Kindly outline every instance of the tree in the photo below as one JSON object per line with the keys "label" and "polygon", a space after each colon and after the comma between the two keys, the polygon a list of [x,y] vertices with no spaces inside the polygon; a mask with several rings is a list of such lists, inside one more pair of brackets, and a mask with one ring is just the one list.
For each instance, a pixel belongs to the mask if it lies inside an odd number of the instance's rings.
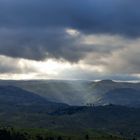
{"label": "tree", "polygon": [[86,140],[89,140],[89,136],[88,133],[85,137]]}
{"label": "tree", "polygon": [[56,139],[58,140],[62,140],[62,137],[60,136]]}
{"label": "tree", "polygon": [[36,138],[36,140],[43,140],[43,138],[39,135],[37,135]]}

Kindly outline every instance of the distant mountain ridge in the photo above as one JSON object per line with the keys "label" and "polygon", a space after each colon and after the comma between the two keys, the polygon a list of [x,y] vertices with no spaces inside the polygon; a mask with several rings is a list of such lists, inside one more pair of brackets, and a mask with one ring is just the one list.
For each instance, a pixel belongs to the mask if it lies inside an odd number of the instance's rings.
{"label": "distant mountain ridge", "polygon": [[117,82],[110,80],[104,80],[96,82],[92,81],[80,81],[54,80],[42,80],[22,81],[6,81],[0,80],[0,85],[12,85],[37,94],[38,95],[50,101],[57,102],[65,103],[71,105],[85,105],[89,103],[91,103],[95,105],[105,105],[109,104],[124,105],[132,107],[140,107],[140,83]]}

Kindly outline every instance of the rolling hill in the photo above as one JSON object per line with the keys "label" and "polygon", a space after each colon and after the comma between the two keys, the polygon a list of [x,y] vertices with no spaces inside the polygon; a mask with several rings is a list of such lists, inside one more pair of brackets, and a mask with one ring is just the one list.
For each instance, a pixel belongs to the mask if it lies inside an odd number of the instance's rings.
{"label": "rolling hill", "polygon": [[[119,135],[126,137],[140,137],[140,120],[139,122],[140,114],[140,108],[135,108],[117,105],[91,106],[93,107],[83,106],[70,106],[66,104],[61,103],[57,103],[49,101],[45,98],[38,95],[32,92],[27,91],[18,87],[12,86],[8,86],[2,85],[4,86],[0,86],[0,126],[8,126],[22,128],[41,128],[48,129],[54,131],[59,131],[65,133],[69,133],[73,134],[80,133],[84,132],[90,129],[98,130],[104,132]],[[121,95],[129,93],[127,92],[132,90],[128,89],[124,89],[123,93],[121,93],[119,91],[123,89],[118,89],[113,91],[117,97],[118,91]],[[139,92],[137,90],[133,90],[134,94],[139,96]],[[108,93],[109,97],[113,94]]]}
{"label": "rolling hill", "polygon": [[22,89],[18,87],[12,86],[0,86],[0,111],[3,112],[11,112],[24,111],[24,110],[33,112],[34,111],[43,111],[41,110],[48,112],[52,112],[61,108],[65,108],[69,106],[68,105],[61,103],[59,103],[51,102],[44,98],[38,95],[28,91]]}
{"label": "rolling hill", "polygon": [[109,104],[124,105],[132,107],[139,107],[140,105],[140,83],[135,83],[119,82],[115,82],[111,80],[104,80],[96,82],[92,81],[73,81],[53,80],[37,80],[35,81],[0,81],[0,85],[12,85],[18,87],[19,87],[30,92],[36,93],[38,95],[50,101],[57,102],[65,103],[71,105],[86,105],[87,103],[91,103],[95,105],[107,105]]}

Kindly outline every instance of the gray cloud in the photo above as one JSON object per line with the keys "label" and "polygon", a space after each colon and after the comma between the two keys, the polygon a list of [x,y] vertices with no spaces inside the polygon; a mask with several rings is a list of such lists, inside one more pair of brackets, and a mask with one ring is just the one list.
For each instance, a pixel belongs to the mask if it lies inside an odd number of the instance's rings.
{"label": "gray cloud", "polygon": [[76,61],[77,61],[86,54],[89,50],[89,48],[85,48],[83,47],[78,48],[79,45],[75,39],[75,38],[68,37],[64,31],[65,30],[57,30],[59,31],[52,29],[50,32],[50,29],[45,30],[8,30],[2,29],[0,33],[0,54],[9,56],[14,57],[24,58],[38,60],[43,60],[43,59],[52,57],[58,59],[65,59],[73,62]]}
{"label": "gray cloud", "polygon": [[[111,74],[117,73],[120,80],[123,73],[130,74],[138,74],[140,70],[139,63],[139,43],[138,38],[140,38],[140,1],[136,0],[88,0],[40,0],[0,0],[0,54],[14,58],[14,61],[7,62],[6,59],[0,59],[0,73],[22,73],[24,68],[19,67],[18,60],[21,58],[30,59],[40,61],[42,61],[47,58],[52,58],[57,60],[66,61],[77,64],[81,63],[90,65],[91,67],[102,66],[105,70],[103,78]],[[82,72],[78,76],[85,75],[89,80],[92,74],[92,73],[87,70],[87,73]],[[79,33],[73,36],[67,32],[67,29],[73,29]],[[35,71],[32,68],[26,67],[24,71]],[[96,36],[90,39],[87,42],[83,39],[87,39],[90,36]],[[129,78],[135,79],[135,77],[130,76]],[[77,71],[73,71],[77,75]],[[104,36],[104,39],[99,36]],[[79,68],[78,71],[83,71]],[[127,79],[127,75],[124,79]]]}
{"label": "gray cloud", "polygon": [[[13,1],[7,0],[0,0],[0,27],[1,31],[0,38],[1,36],[0,50],[0,54],[9,55],[9,56],[40,60],[46,57],[47,52],[49,56],[57,58],[63,58],[72,61],[77,61],[86,54],[84,54],[85,49],[81,50],[76,49],[77,44],[74,39],[67,38],[66,34],[64,33],[64,29],[68,28],[72,28],[77,30],[81,33],[90,34],[115,34],[127,36],[132,37],[138,37],[140,32],[140,13],[139,6],[140,2],[136,0],[135,1],[129,0],[119,1],[121,0],[113,0],[115,1],[108,0],[102,1],[104,0],[76,0],[78,1],[70,0],[63,0],[59,1],[53,0],[41,0],[43,1],[35,0],[20,0],[22,1],[14,0]],[[108,48],[106,46],[104,50]],[[76,51],[80,53],[76,53]]]}
{"label": "gray cloud", "polygon": [[0,0],[0,17],[1,15],[0,24],[1,27],[16,28],[35,28],[58,27],[70,27],[88,33],[103,33],[116,34],[120,34],[128,36],[140,36],[140,17],[139,19],[140,12],[139,7],[140,1],[136,0],[135,1],[129,0],[100,0],[63,0],[59,1],[53,0],[41,0],[43,1],[35,0],[20,0],[22,1],[14,0],[13,1],[7,0]]}
{"label": "gray cloud", "polygon": [[[20,57],[30,59],[40,60],[49,57],[53,57],[59,59],[65,59],[70,61],[75,62],[84,57],[90,51],[105,51],[107,47],[105,46],[100,50],[101,47],[96,46],[83,46],[77,43],[76,39],[68,37],[64,31],[67,28],[72,28],[77,30],[83,34],[111,34],[129,37],[139,37],[140,33],[140,19],[139,17],[140,13],[139,6],[140,2],[136,0],[135,1],[129,0],[105,0],[107,1],[99,0],[63,0],[59,1],[53,0],[41,0],[43,1],[35,0],[20,0],[22,1],[14,0],[13,1],[7,0],[0,0],[0,38],[0,54],[6,55],[14,57]],[[80,45],[82,47],[76,47]]]}
{"label": "gray cloud", "polygon": [[2,56],[0,54],[0,74],[23,74],[21,73],[26,74],[28,74],[32,72],[36,72],[36,69],[32,67],[29,66],[27,62],[23,62],[23,60],[11,58],[10,57]]}

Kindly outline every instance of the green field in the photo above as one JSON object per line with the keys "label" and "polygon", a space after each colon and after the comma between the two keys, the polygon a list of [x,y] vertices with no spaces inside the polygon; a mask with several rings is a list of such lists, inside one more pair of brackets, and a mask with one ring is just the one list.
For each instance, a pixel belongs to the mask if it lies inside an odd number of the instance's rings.
{"label": "green field", "polygon": [[8,128],[1,128],[0,131],[0,139],[7,140],[127,140],[127,138],[125,138],[111,134],[109,134],[99,131],[91,129],[86,129],[88,130],[81,132],[83,133],[78,133],[78,130],[77,133],[68,133],[60,131],[54,131],[46,129],[36,128],[28,129],[22,128],[10,128],[6,127]]}

